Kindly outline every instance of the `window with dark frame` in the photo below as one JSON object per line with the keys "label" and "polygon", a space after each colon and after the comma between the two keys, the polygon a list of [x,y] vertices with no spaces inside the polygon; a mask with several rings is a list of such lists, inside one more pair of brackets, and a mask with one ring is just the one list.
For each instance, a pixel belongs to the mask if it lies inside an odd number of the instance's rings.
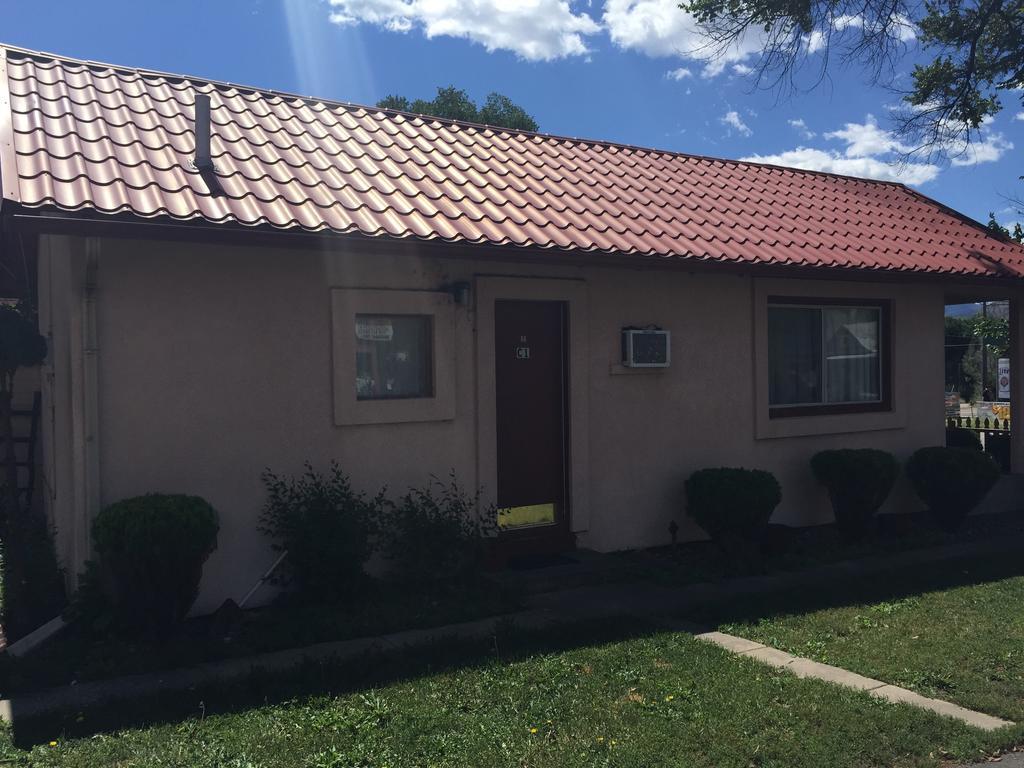
{"label": "window with dark frame", "polygon": [[428,315],[410,315],[356,314],[355,319],[356,357],[356,392],[358,400],[371,400],[424,398],[433,396],[433,328],[432,317]]}
{"label": "window with dark frame", "polygon": [[881,300],[874,301],[768,297],[768,360],[769,414],[772,418],[788,416],[889,410],[891,406],[889,343],[889,303]]}

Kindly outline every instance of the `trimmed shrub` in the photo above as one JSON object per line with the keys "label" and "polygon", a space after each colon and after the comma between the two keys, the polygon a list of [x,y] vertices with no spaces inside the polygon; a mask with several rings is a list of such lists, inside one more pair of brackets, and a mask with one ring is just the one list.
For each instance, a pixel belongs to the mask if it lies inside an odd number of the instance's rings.
{"label": "trimmed shrub", "polygon": [[815,478],[828,490],[837,526],[845,538],[854,541],[862,539],[868,534],[873,518],[893,488],[899,472],[899,464],[893,455],[884,451],[872,449],[840,449],[821,451],[811,458],[811,467]]}
{"label": "trimmed shrub", "polygon": [[946,447],[972,448],[980,451],[984,449],[977,433],[971,430],[961,427],[946,427]]}
{"label": "trimmed shrub", "polygon": [[219,527],[217,514],[210,504],[198,496],[149,494],[123,500],[108,506],[97,515],[92,527],[92,534],[97,560],[93,570],[106,605],[114,622],[126,629],[146,633],[164,633],[182,621],[198,595],[203,565],[210,554],[216,549]]}
{"label": "trimmed shrub", "polygon": [[953,532],[961,526],[968,515],[986,495],[999,478],[1001,471],[989,455],[971,448],[928,447],[917,450],[907,462],[906,471],[918,495],[925,503],[936,524],[942,529]]}
{"label": "trimmed shrub", "polygon": [[393,562],[395,577],[406,582],[445,582],[480,571],[484,563],[489,542],[498,527],[495,507],[479,509],[479,492],[472,497],[460,487],[453,473],[445,483],[434,476],[424,488],[413,488],[390,507],[384,518],[381,534],[383,556]]}
{"label": "trimmed shrub", "polygon": [[734,561],[740,570],[759,570],[762,563],[761,547],[765,538],[770,518],[781,499],[781,489],[774,475],[766,471],[737,468],[709,468],[694,472],[685,482],[687,512]]}
{"label": "trimmed shrub", "polygon": [[384,504],[383,492],[372,498],[354,490],[349,479],[334,461],[326,475],[315,471],[307,461],[303,474],[296,478],[281,477],[267,470],[261,475],[268,495],[258,530],[274,539],[274,550],[288,554],[275,573],[274,583],[295,586],[299,597],[316,601],[331,602],[351,598],[364,580],[364,564],[372,553],[371,533],[382,512]]}

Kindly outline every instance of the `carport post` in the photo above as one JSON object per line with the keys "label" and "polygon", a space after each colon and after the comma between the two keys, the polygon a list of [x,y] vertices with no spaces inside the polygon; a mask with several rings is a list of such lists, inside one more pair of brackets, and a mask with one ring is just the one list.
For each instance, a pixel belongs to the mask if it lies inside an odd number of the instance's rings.
{"label": "carport post", "polygon": [[1009,304],[1010,340],[1010,375],[1011,413],[1011,471],[1016,474],[1024,474],[1024,312],[1021,311],[1024,294],[1011,294]]}

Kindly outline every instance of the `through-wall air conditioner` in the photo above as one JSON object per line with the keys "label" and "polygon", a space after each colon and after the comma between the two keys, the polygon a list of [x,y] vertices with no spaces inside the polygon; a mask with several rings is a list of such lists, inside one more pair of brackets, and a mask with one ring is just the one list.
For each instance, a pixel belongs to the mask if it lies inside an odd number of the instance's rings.
{"label": "through-wall air conditioner", "polygon": [[670,332],[659,328],[622,328],[622,365],[631,368],[668,368],[670,363]]}

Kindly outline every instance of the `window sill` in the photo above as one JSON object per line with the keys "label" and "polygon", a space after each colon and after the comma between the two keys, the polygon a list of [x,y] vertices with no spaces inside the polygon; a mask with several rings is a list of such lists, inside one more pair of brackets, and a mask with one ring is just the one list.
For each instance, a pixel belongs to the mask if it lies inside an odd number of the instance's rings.
{"label": "window sill", "polygon": [[849,414],[882,413],[889,413],[893,410],[889,402],[875,402],[873,403],[863,403],[829,404],[782,407],[768,407],[769,420],[808,416],[827,416]]}

